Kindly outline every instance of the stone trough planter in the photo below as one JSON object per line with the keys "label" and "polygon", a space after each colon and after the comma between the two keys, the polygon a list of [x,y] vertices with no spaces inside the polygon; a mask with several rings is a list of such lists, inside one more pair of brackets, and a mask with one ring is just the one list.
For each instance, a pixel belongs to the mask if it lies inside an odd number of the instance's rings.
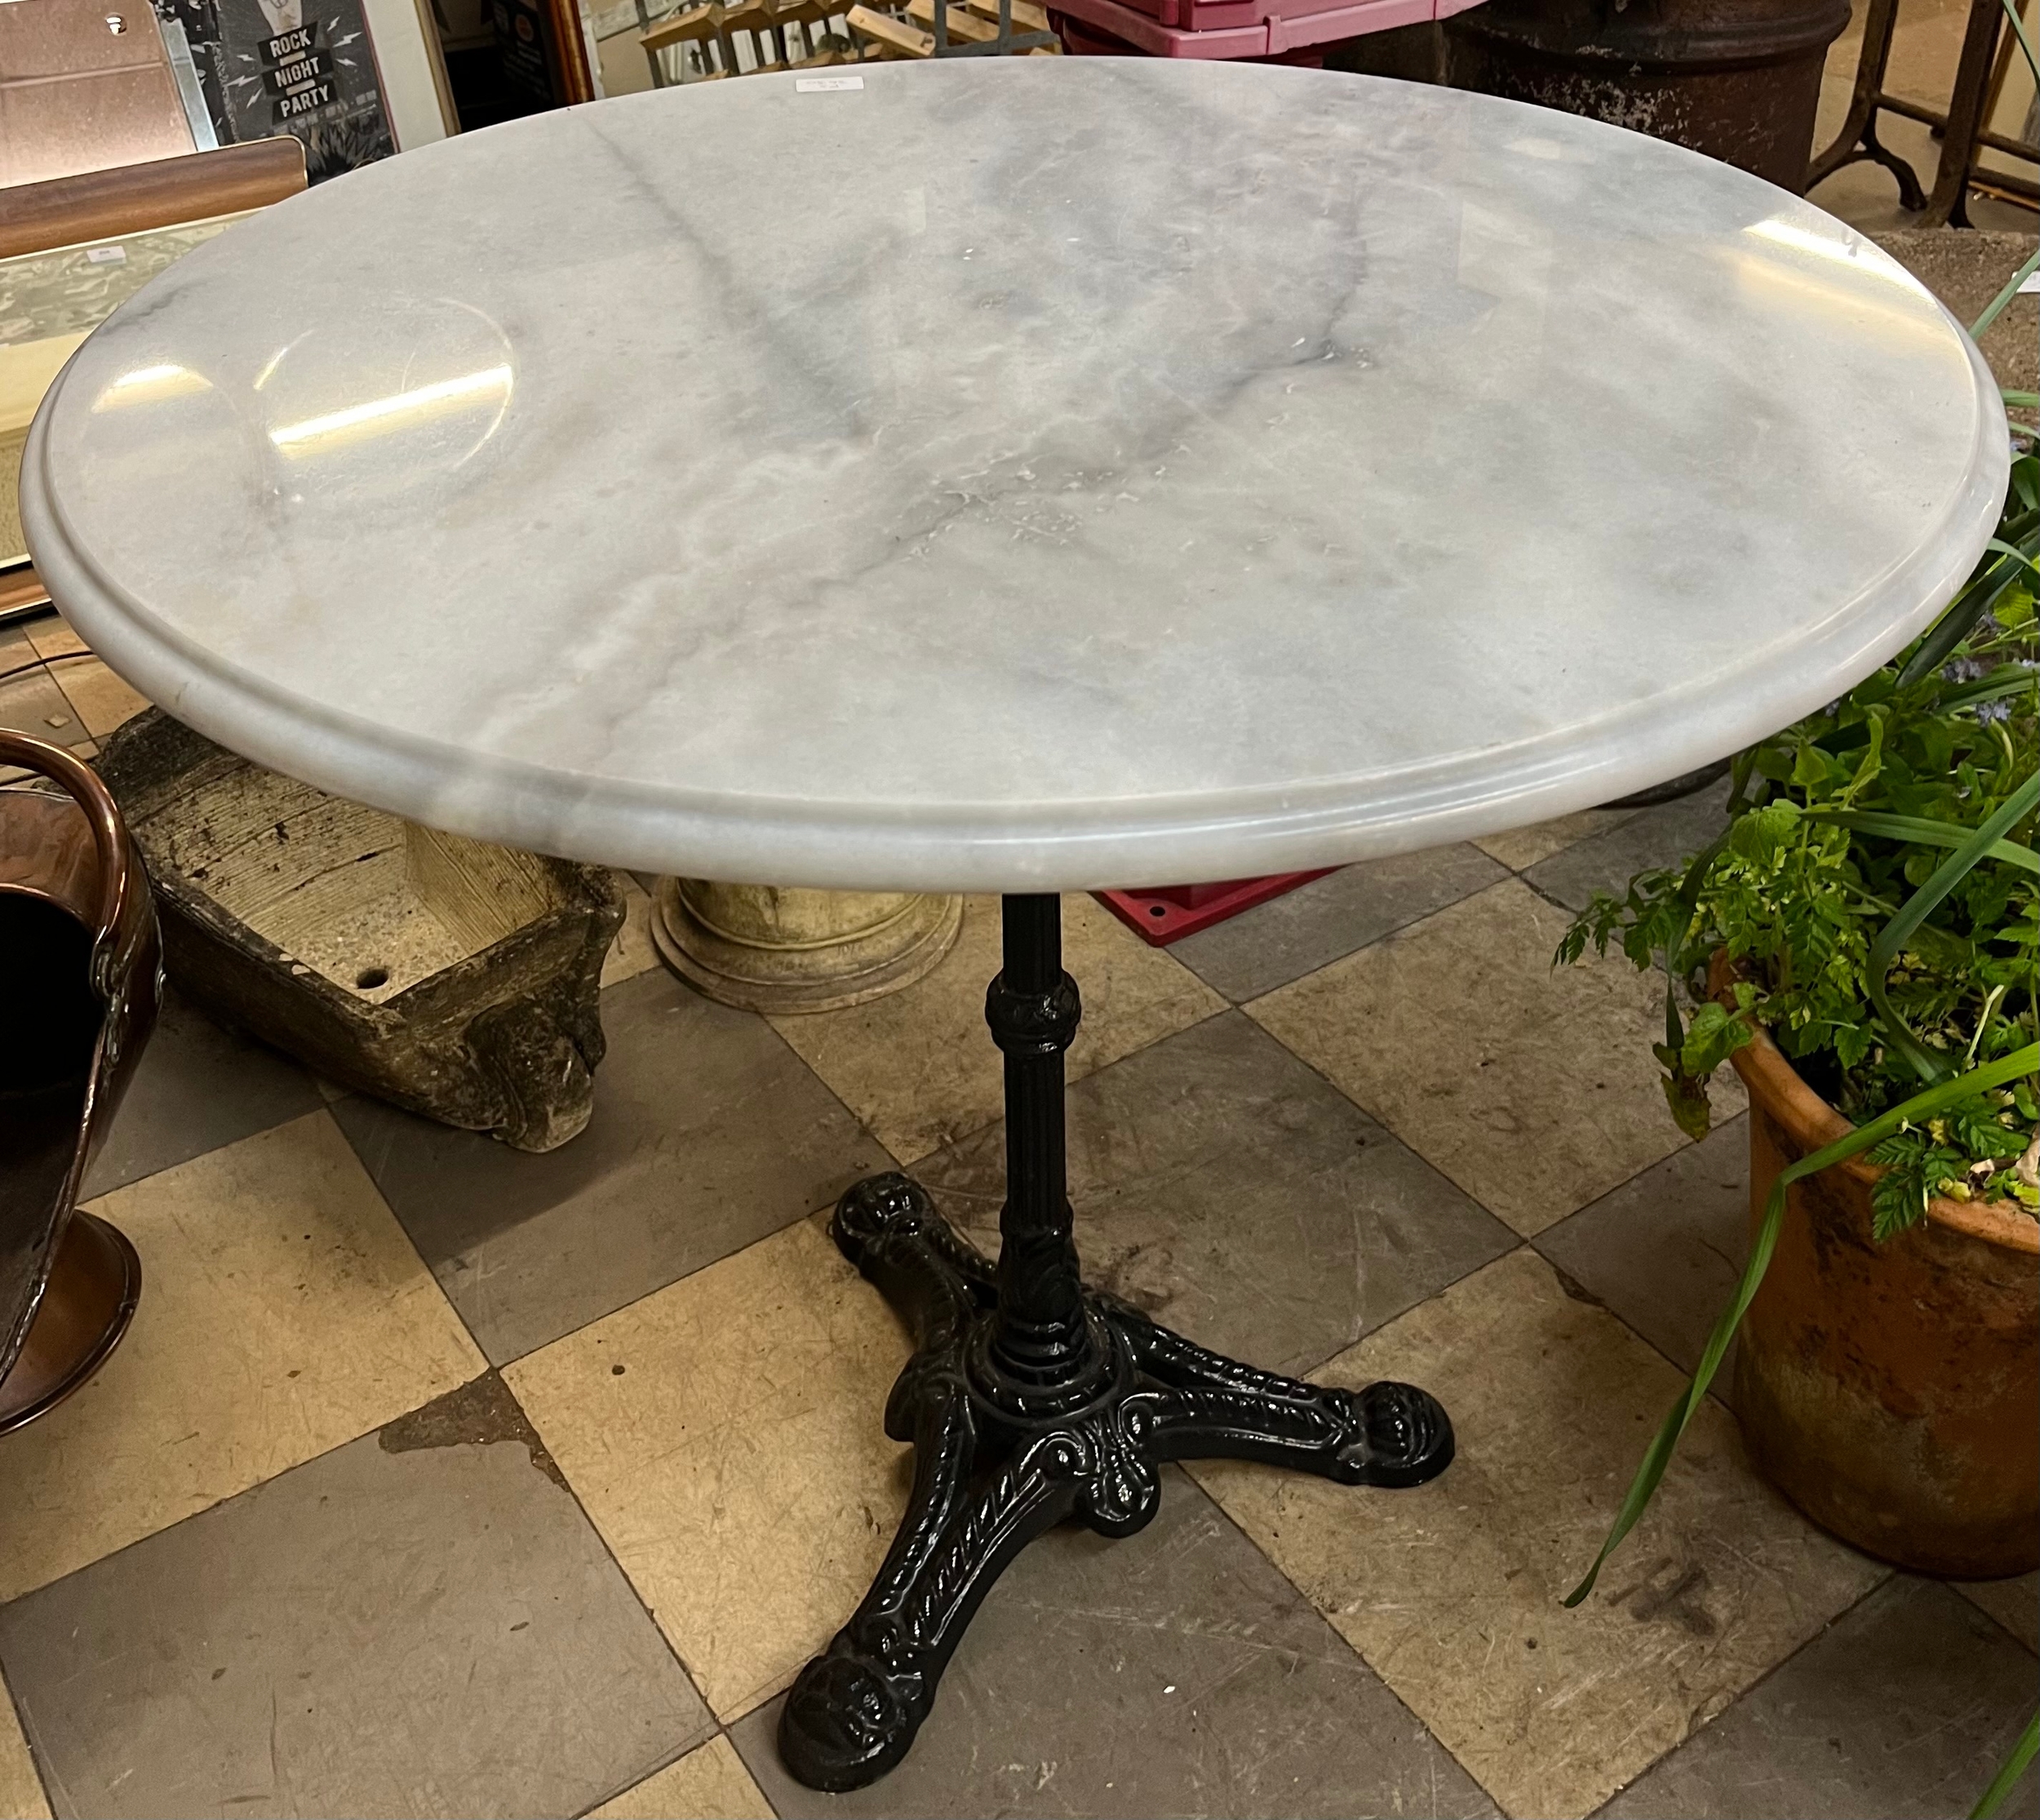
{"label": "stone trough planter", "polygon": [[155,887],[170,978],[208,1010],[301,1059],[326,1077],[451,1125],[489,1133],[519,1150],[550,1151],[578,1134],[592,1114],[594,1072],[605,1050],[596,1002],[602,960],[624,917],[621,899],[608,872],[432,831],[274,773],[224,750],[157,710],[114,735],[96,763],[142,850]]}

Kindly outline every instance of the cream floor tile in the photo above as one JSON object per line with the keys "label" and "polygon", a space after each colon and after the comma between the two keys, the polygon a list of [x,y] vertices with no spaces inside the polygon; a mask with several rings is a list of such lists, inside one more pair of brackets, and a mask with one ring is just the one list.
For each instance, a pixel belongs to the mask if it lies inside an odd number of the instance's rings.
{"label": "cream floor tile", "polygon": [[[983,1023],[984,992],[1000,964],[999,902],[987,897],[968,899],[960,939],[939,966],[924,980],[884,1000],[837,1012],[771,1019],[779,1033],[898,1159],[907,1163],[996,1119],[1002,1111],[1002,1060]],[[1226,1008],[1224,1000],[1164,950],[1150,948],[1087,894],[1062,898],[1064,965],[1080,988],[1084,1019],[1067,1061],[1067,1077],[1073,1081]]]}
{"label": "cream floor tile", "polygon": [[880,1423],[885,1397],[911,1345],[885,1303],[838,1254],[819,1215],[768,1237],[505,1368],[504,1375],[587,1510],[716,1713],[727,1721],[778,1692],[852,1612],[886,1550],[909,1485],[910,1450],[885,1438]]}
{"label": "cream floor tile", "polygon": [[602,988],[622,983],[661,964],[651,934],[652,902],[649,895],[629,873],[619,870],[613,875],[625,903],[625,920],[605,960],[600,981]]}
{"label": "cream floor tile", "polygon": [[0,1440],[0,1600],[17,1596],[357,1436],[481,1373],[486,1363],[327,1112],[320,1110],[118,1190],[90,1205],[126,1232],[141,1257],[144,1285],[134,1325],[122,1346],[86,1389],[39,1422]]}
{"label": "cream floor tile", "polygon": [[1582,840],[1619,825],[1638,811],[1590,809],[1557,819],[1478,838],[1472,843],[1500,863],[1519,872]]}
{"label": "cream floor tile", "polygon": [[37,655],[45,659],[82,651],[89,648],[60,615],[27,622],[23,628]]}
{"label": "cream floor tile", "polygon": [[775,1820],[774,1811],[726,1737],[719,1735],[593,1811],[587,1820]]}
{"label": "cream floor tile", "polygon": [[1354,1387],[1386,1375],[1421,1383],[1444,1401],[1458,1431],[1458,1458],[1439,1480],[1411,1493],[1368,1493],[1230,1463],[1196,1465],[1195,1476],[1510,1814],[1548,1820],[1587,1813],[1710,1718],[1878,1583],[1888,1571],[1818,1533],[1753,1474],[1732,1418],[1710,1403],[1693,1423],[1651,1510],[1605,1570],[1598,1593],[1572,1612],[1559,1603],[1590,1563],[1645,1446],[1683,1382],[1677,1372],[1598,1304],[1574,1298],[1549,1265],[1526,1248],[1499,1260],[1364,1340],[1315,1376]]}
{"label": "cream floor tile", "polygon": [[89,734],[101,739],[149,706],[148,700],[95,657],[62,664],[52,673]]}
{"label": "cream floor tile", "polygon": [[4,1678],[0,1678],[0,1820],[51,1820],[50,1810]]}
{"label": "cream floor tile", "polygon": [[[1619,954],[1554,971],[1550,958],[1569,918],[1519,881],[1509,879],[1244,1007],[1252,1016],[1436,1168],[1522,1235],[1532,1236],[1669,1155],[1686,1142],[1667,1111],[1650,1045],[1663,1037],[1661,983],[1634,971]],[[1714,1086],[1717,1115],[1725,1121],[1744,1103],[1731,1071],[1723,1070]]]}

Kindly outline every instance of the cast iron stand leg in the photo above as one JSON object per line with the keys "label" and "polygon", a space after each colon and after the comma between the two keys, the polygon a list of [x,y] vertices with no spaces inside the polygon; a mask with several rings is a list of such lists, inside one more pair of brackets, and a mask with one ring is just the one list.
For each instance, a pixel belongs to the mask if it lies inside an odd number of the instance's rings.
{"label": "cast iron stand leg", "polygon": [[1871,159],[1888,169],[1897,180],[1901,207],[1914,212],[1925,207],[1927,197],[1907,161],[1883,145],[1877,135],[1878,114],[1888,99],[1883,87],[1892,44],[1898,0],[1870,0],[1850,108],[1843,126],[1829,148],[1812,160],[1803,191],[1808,192],[1836,171],[1860,159]]}
{"label": "cast iron stand leg", "polygon": [[1059,899],[1034,894],[1004,899],[1003,969],[987,990],[987,1020],[1004,1056],[1008,1192],[996,1267],[947,1225],[919,1186],[895,1174],[861,1181],[841,1198],[832,1230],[844,1254],[914,1321],[918,1347],[888,1398],[886,1433],[916,1446],[916,1476],[907,1511],[871,1590],[827,1651],[803,1669],[783,1711],[778,1742],[786,1767],[806,1786],[836,1791],[867,1785],[902,1760],[932,1705],[939,1678],[971,1618],[998,1576],[1033,1538],[1071,1517],[1110,1537],[1133,1534],[1159,1507],[1158,1465],[1170,1459],[1222,1456],[1264,1461],[1358,1485],[1414,1486],[1441,1472],[1452,1457],[1452,1432],[1444,1410],[1421,1390],[1385,1381],[1351,1393],[1265,1374],[1209,1352],[1080,1283],[1065,1177],[1062,1059],[1080,1022],[1078,989],[1060,965]]}

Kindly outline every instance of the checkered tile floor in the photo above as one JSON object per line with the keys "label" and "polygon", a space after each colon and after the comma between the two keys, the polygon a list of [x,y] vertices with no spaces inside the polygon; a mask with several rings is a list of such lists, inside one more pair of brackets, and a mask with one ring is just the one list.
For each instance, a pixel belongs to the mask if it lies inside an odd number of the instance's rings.
{"label": "checkered tile floor", "polygon": [[[996,905],[973,902],[956,950],[927,981],[869,1007],[770,1021],[705,1002],[655,963],[640,881],[607,976],[596,1120],[565,1150],[530,1157],[337,1091],[173,999],[87,1190],[140,1249],[148,1288],[129,1340],[86,1392],[0,1446],[0,1813],[12,1815],[1944,1815],[1967,1811],[2040,1687],[2036,1580],[1958,1587],[1897,1574],[1821,1535],[1752,1475],[1725,1407],[1698,1422],[1657,1505],[1585,1608],[1561,1609],[1732,1278],[1745,1223],[1745,1127],[1733,1105],[1704,1144],[1681,1140],[1654,1084],[1652,988],[1616,964],[1549,970],[1568,905],[1701,841],[1719,811],[1711,797],[1628,816],[1599,811],[1479,844],[1344,870],[1164,952],[1147,949],[1087,898],[1065,900],[1066,947],[1087,1008],[1071,1065],[1072,1192],[1092,1276],[1203,1341],[1271,1366],[1351,1383],[1391,1374],[1430,1387],[1459,1424],[1458,1463],[1421,1491],[1374,1494],[1231,1464],[1170,1471],[1161,1517],[1129,1542],[1059,1532],[1028,1552],[987,1602],[908,1764],[872,1791],[830,1800],[790,1782],[772,1743],[779,1696],[857,1600],[904,1501],[907,1461],[878,1423],[907,1337],[826,1241],[823,1210],[858,1174],[911,1163],[964,1227],[990,1239],[1000,1194],[999,1063],[979,1019],[997,941]],[[88,741],[132,704],[88,661],[0,687],[0,718]],[[64,647],[56,621],[13,640]]]}

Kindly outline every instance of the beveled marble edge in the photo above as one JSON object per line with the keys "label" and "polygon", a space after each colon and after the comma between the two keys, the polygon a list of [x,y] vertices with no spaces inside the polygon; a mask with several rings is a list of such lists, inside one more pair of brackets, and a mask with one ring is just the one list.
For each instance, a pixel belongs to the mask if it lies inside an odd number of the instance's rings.
{"label": "beveled marble edge", "polygon": [[1962,326],[1936,304],[1963,342],[1980,403],[1971,476],[1940,521],[1975,528],[1936,565],[1931,538],[1834,611],[1792,654],[1803,663],[1717,703],[1715,679],[1695,677],[1608,719],[1583,740],[1579,728],[1455,761],[1294,788],[1238,792],[1217,818],[1208,792],[1163,826],[1169,798],[1152,797],[1096,806],[1060,802],[1037,818],[986,805],[816,806],[622,783],[474,752],[368,722],[277,688],[185,641],[78,552],[44,472],[48,422],[71,363],[51,386],[24,447],[20,509],[31,550],[53,599],[111,668],[166,711],[232,750],[315,786],[450,832],[575,860],[717,880],[822,889],[949,891],[1075,891],[1200,882],[1328,867],[1497,833],[1603,803],[1714,761],[1814,711],[1877,668],[1925,628],[1954,597],[1995,529],[2009,473],[2009,437],[1998,384]]}

